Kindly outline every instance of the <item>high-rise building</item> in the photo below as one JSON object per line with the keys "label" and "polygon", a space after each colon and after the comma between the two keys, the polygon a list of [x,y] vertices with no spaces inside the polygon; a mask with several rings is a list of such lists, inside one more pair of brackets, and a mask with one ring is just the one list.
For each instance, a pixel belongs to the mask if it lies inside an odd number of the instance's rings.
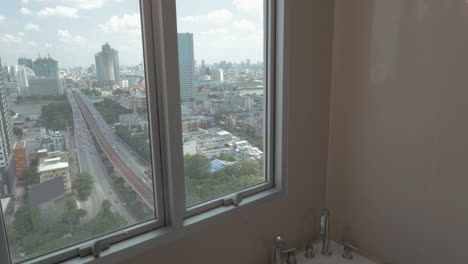
{"label": "high-rise building", "polygon": [[32,70],[33,68],[33,63],[32,59],[27,58],[23,57],[19,57],[21,58],[18,58],[18,65],[21,65],[28,68]]}
{"label": "high-rise building", "polygon": [[15,141],[12,124],[10,118],[10,113],[8,105],[8,101],[6,99],[6,91],[3,78],[3,73],[0,58],[0,196],[11,192],[14,184],[11,177],[13,172],[13,179],[15,178],[14,176],[15,172],[11,170],[9,165],[15,162],[12,162],[12,146]]}
{"label": "high-rise building", "polygon": [[14,161],[15,159],[16,177],[18,179],[22,179],[22,175],[23,171],[27,169],[28,164],[26,152],[26,141],[19,141],[14,144],[13,153]]}
{"label": "high-rise building", "polygon": [[224,71],[221,69],[213,69],[211,72],[212,81],[213,80],[219,82],[224,82]]}
{"label": "high-rise building", "polygon": [[106,44],[102,46],[102,51],[95,55],[96,69],[96,75],[97,81],[108,82],[113,82],[118,83],[120,80],[120,71],[118,51],[114,49],[113,50],[107,42]]}
{"label": "high-rise building", "polygon": [[4,83],[6,90],[7,96],[11,96],[26,95],[29,88],[29,79],[36,77],[33,70],[25,66],[21,65],[12,65],[10,66],[5,66],[3,71]]}
{"label": "high-rise building", "polygon": [[[4,74],[0,74],[0,130],[1,135],[0,140],[1,141],[0,146],[0,152],[5,156],[0,155],[0,167],[5,164],[6,157],[8,157],[11,152],[11,147],[14,142],[13,129],[12,124],[10,118],[10,114],[7,100],[6,99],[6,93],[2,77],[1,76]],[[1,59],[0,64],[1,66]]]}
{"label": "high-rise building", "polygon": [[30,86],[28,91],[24,91],[23,90],[22,95],[27,96],[40,96],[59,95],[64,93],[64,88],[63,79],[51,78],[36,78],[38,79],[33,79],[29,80],[29,82]]}
{"label": "high-rise building", "polygon": [[40,57],[33,62],[33,68],[34,72],[37,77],[43,77],[51,79],[58,79],[59,75],[58,62],[50,57],[50,54],[49,57],[45,58]]}
{"label": "high-rise building", "polygon": [[178,33],[178,43],[179,63],[180,85],[180,90],[181,100],[184,102],[193,101],[194,99],[195,88],[194,85],[195,80],[194,71],[194,55],[193,34],[189,33]]}

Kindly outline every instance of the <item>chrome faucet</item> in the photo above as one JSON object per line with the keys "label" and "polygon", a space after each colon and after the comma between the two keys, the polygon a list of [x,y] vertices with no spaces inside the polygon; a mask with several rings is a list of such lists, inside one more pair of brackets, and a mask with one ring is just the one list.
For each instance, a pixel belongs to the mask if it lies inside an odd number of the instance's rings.
{"label": "chrome faucet", "polygon": [[325,256],[331,256],[332,252],[331,251],[330,243],[329,230],[329,222],[330,214],[328,209],[324,209],[321,218],[320,225],[321,223],[320,230],[320,235],[321,233],[323,239],[322,242],[323,242],[321,254]]}
{"label": "chrome faucet", "polygon": [[275,247],[275,264],[281,264],[281,256],[287,254],[287,264],[297,264],[295,254],[296,249],[294,248],[286,249],[286,241],[284,237],[280,235],[278,235],[275,239],[274,243]]}

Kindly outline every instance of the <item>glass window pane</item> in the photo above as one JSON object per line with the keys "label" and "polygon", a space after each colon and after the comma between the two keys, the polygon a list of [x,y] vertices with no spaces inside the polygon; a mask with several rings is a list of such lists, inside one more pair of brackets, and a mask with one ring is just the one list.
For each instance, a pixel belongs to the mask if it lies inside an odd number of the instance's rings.
{"label": "glass window pane", "polygon": [[265,113],[266,90],[265,85],[264,0],[177,0],[178,43],[181,97],[184,163],[186,186],[186,202],[189,207],[266,181],[264,169]]}
{"label": "glass window pane", "polygon": [[139,0],[100,1],[44,0],[24,1],[5,1],[0,11],[0,55],[1,59],[0,88],[0,194],[12,259],[17,262],[155,218],[153,186],[144,63]]}

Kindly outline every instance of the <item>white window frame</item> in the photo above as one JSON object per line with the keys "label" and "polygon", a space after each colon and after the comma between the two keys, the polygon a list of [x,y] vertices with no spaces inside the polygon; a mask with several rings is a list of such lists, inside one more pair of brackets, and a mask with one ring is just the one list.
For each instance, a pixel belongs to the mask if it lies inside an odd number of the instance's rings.
{"label": "white window frame", "polygon": [[[264,144],[266,149],[265,170],[267,182],[187,209],[185,199],[185,187],[183,167],[183,159],[178,58],[176,4],[176,0],[140,0],[145,53],[146,75],[151,133],[155,198],[157,219],[142,223],[23,262],[23,263],[46,264],[62,262],[71,263],[90,263],[96,260],[92,255],[92,246],[97,240],[110,247],[101,253],[99,259],[100,263],[113,263],[122,259],[180,238],[188,233],[226,217],[246,210],[266,201],[272,200],[285,194],[286,151],[288,90],[284,88],[288,81],[285,64],[284,19],[285,0],[265,0],[265,26],[266,30],[265,45],[265,64],[268,70],[266,82],[267,92],[265,110],[267,114],[265,130],[269,141]],[[3,216],[0,216],[0,263],[10,263]]]}
{"label": "white window frame", "polygon": [[[223,206],[238,205],[244,198],[263,191],[273,188],[275,184],[275,180],[273,176],[275,173],[274,163],[275,147],[275,129],[274,129],[276,109],[270,106],[275,106],[275,96],[277,92],[275,88],[275,75],[276,71],[274,66],[276,57],[275,54],[275,37],[276,29],[275,24],[276,2],[271,0],[264,0],[264,64],[266,68],[265,76],[264,107],[264,131],[266,135],[264,138],[264,152],[266,155],[264,165],[265,182],[228,194],[222,196],[193,206],[186,209],[185,216],[187,218]],[[180,116],[176,123],[181,126]]]}

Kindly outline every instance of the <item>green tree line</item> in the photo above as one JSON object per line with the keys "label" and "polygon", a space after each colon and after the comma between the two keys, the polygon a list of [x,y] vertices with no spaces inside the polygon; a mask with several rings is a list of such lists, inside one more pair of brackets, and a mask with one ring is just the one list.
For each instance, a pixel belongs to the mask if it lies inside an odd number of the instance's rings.
{"label": "green tree line", "polygon": [[122,114],[128,114],[132,112],[128,110],[119,105],[118,103],[110,99],[105,98],[103,102],[95,103],[94,105],[96,109],[107,123],[110,124],[118,123],[119,121],[119,115]]}
{"label": "green tree line", "polygon": [[82,222],[82,218],[88,213],[85,210],[77,208],[76,201],[71,198],[66,198],[64,202],[64,211],[62,221],[52,225],[44,220],[43,216],[39,208],[30,206],[26,204],[17,209],[14,215],[14,222],[6,226],[8,239],[9,243],[13,250],[13,254],[18,255],[23,252],[27,257],[33,257],[79,242],[119,229],[127,225],[127,220],[118,213],[113,213],[110,209],[112,204],[107,200],[103,201],[100,212],[93,218],[86,222]]}
{"label": "green tree line", "polygon": [[135,151],[144,159],[149,162],[151,162],[151,152],[148,135],[143,134],[133,135],[132,136],[128,126],[116,126],[115,129],[117,135]]}
{"label": "green tree line", "polygon": [[39,119],[39,123],[43,126],[49,129],[58,130],[65,130],[68,123],[69,127],[73,125],[73,116],[71,108],[68,102],[61,102],[57,103],[53,103],[46,105],[41,108],[41,115]]}
{"label": "green tree line", "polygon": [[213,173],[210,172],[210,164],[211,160],[201,155],[187,155],[184,156],[184,169],[185,173],[187,194],[186,199],[187,204],[190,206],[228,194],[235,192],[260,183],[264,181],[262,161],[241,161],[228,166]]}

